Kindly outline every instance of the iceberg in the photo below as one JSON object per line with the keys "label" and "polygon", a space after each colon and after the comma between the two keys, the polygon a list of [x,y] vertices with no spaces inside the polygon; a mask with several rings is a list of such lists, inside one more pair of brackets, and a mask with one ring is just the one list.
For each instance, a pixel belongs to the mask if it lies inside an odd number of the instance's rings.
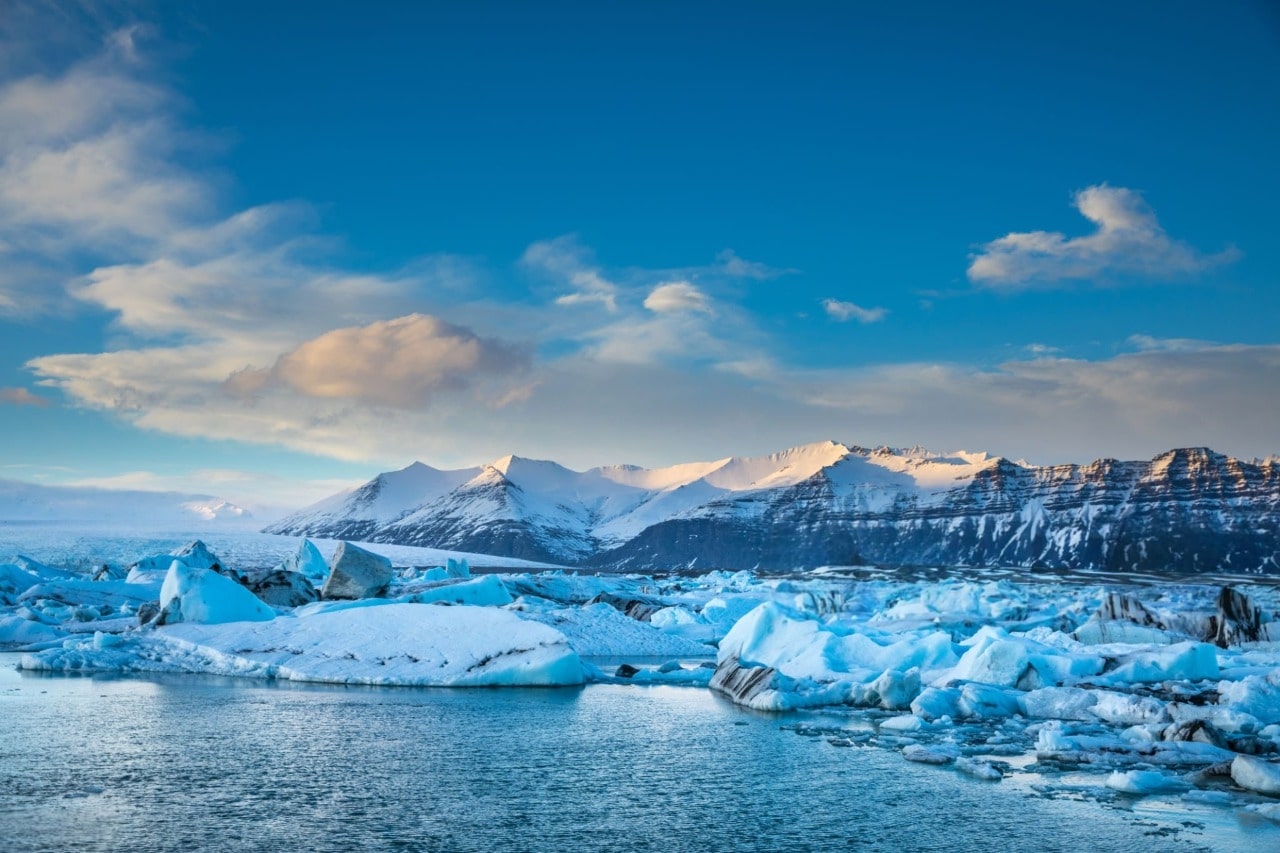
{"label": "iceberg", "polygon": [[365,550],[344,541],[339,543],[332,559],[329,574],[321,591],[321,598],[328,600],[341,599],[360,599],[381,596],[385,594],[393,578],[392,563],[385,557]]}
{"label": "iceberg", "polygon": [[160,612],[156,621],[159,625],[173,624],[182,622],[211,624],[264,621],[274,619],[276,615],[274,611],[240,584],[210,569],[191,567],[179,559],[174,559],[162,586],[160,596]]}
{"label": "iceberg", "polygon": [[499,609],[392,603],[255,622],[169,625],[131,636],[64,641],[63,647],[25,655],[20,664],[23,669],[58,671],[176,671],[312,682],[392,686],[560,686],[584,683],[583,663],[558,632]]}
{"label": "iceberg", "polygon": [[274,568],[286,572],[296,572],[301,574],[314,584],[322,584],[328,575],[329,568],[323,556],[313,543],[308,539],[303,539],[297,551],[290,555]]}

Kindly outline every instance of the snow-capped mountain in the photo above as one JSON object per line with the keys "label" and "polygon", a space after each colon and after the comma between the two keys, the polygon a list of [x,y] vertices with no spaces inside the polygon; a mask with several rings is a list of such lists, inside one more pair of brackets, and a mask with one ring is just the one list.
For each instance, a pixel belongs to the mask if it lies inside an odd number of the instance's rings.
{"label": "snow-capped mountain", "polygon": [[251,514],[243,508],[218,497],[196,494],[46,485],[0,479],[0,522],[87,522],[138,525],[212,523],[222,526],[245,526],[253,522]]}
{"label": "snow-capped mountain", "polygon": [[507,457],[477,468],[442,471],[417,463],[307,508],[269,527],[266,532],[345,538],[481,552],[569,565],[632,570],[696,567],[791,569],[831,564],[932,565],[1003,565],[1143,571],[1280,571],[1280,461],[1245,462],[1202,448],[1171,450],[1146,463],[1103,459],[1087,465],[1035,466],[981,453],[932,453],[923,449],[864,448],[825,441],[762,457],[725,459],[653,469],[614,465],[578,473],[553,462]]}

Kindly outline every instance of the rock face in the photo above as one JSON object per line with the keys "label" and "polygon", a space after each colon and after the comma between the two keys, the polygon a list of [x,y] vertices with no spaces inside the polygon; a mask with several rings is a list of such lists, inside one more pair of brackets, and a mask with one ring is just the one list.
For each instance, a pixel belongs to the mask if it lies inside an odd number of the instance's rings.
{"label": "rock face", "polygon": [[370,552],[344,541],[339,543],[331,562],[329,575],[321,591],[321,597],[328,600],[337,599],[346,599],[350,600],[383,596],[393,578],[392,565],[387,558]]}
{"label": "rock face", "polygon": [[1246,462],[1202,448],[1172,450],[1144,463],[1103,459],[1090,464],[1037,467],[984,454],[860,448],[825,442],[759,458],[734,458],[654,470],[617,466],[575,472],[553,463],[510,457],[480,468],[441,472],[420,464],[381,476],[352,493],[333,497],[269,527],[268,532],[366,540],[480,552],[576,566],[636,571],[673,568],[796,569],[848,564],[1004,566],[1121,571],[1280,573],[1280,461]]}

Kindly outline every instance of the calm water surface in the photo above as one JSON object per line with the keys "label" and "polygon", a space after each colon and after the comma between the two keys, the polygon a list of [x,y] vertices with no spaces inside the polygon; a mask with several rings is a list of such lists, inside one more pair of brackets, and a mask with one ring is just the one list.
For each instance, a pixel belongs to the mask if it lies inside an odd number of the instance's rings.
{"label": "calm water surface", "polygon": [[1183,827],[1184,814],[1131,813],[1091,802],[1036,797],[1026,785],[977,783],[944,769],[914,765],[885,750],[840,748],[780,728],[797,718],[753,715],[698,689],[594,685],[583,689],[437,690],[304,687],[191,677],[149,679],[40,677],[14,672],[15,654],[0,654],[0,850],[179,850],[646,850],[1092,850],[1264,849],[1279,837],[1268,826],[1235,825],[1228,811],[1218,824]]}

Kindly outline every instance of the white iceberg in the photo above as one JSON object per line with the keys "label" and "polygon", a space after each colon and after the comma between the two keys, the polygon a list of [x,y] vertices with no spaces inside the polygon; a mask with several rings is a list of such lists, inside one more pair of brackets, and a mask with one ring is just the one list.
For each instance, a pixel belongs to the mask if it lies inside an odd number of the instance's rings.
{"label": "white iceberg", "polygon": [[160,624],[188,623],[213,624],[264,621],[274,619],[277,613],[240,584],[209,569],[191,567],[179,559],[173,559],[160,591]]}
{"label": "white iceberg", "polygon": [[58,671],[175,671],[328,683],[397,686],[553,686],[582,684],[584,677],[582,662],[560,633],[499,609],[394,603],[257,622],[210,624],[181,623],[131,635],[65,641],[60,648],[25,655],[19,664],[23,669]]}

